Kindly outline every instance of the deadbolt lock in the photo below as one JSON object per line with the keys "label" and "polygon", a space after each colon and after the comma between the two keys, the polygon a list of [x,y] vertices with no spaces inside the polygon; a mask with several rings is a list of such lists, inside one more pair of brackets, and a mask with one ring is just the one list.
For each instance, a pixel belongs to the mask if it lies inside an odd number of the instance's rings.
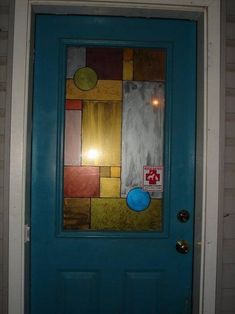
{"label": "deadbolt lock", "polygon": [[177,215],[178,220],[183,223],[187,222],[189,220],[190,216],[189,212],[187,210],[183,209],[179,211]]}
{"label": "deadbolt lock", "polygon": [[182,254],[187,254],[189,251],[189,245],[187,241],[185,240],[178,240],[176,243],[176,248],[177,252],[178,252]]}

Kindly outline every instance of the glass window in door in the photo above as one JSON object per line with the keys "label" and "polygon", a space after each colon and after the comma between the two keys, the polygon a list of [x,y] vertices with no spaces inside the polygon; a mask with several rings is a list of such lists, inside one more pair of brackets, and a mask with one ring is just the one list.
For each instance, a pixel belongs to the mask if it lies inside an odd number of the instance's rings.
{"label": "glass window in door", "polygon": [[70,231],[88,230],[97,231],[162,231],[163,203],[163,154],[164,132],[165,90],[165,50],[157,48],[121,48],[68,46],[67,51],[67,60],[65,112],[64,149],[64,194],[63,229]]}

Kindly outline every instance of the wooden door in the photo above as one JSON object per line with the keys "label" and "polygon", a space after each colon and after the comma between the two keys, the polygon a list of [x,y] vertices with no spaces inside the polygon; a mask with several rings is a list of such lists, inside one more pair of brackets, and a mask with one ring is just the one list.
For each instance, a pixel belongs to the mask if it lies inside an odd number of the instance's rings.
{"label": "wooden door", "polygon": [[196,55],[196,24],[191,21],[97,16],[63,16],[37,15],[36,23],[33,117],[31,208],[31,313],[84,314],[90,313],[111,314],[179,314],[191,312],[193,240],[194,214],[196,83],[195,71]]}

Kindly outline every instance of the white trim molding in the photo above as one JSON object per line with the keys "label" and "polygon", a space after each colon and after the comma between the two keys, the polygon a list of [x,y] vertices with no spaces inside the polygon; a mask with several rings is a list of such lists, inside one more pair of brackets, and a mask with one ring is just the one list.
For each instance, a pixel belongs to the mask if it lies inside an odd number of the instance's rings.
{"label": "white trim molding", "polygon": [[203,54],[204,60],[200,60],[204,65],[202,76],[204,83],[201,91],[203,118],[197,126],[204,130],[202,138],[202,155],[199,161],[202,169],[201,188],[201,215],[202,219],[200,235],[201,259],[199,310],[200,314],[215,314],[216,294],[217,250],[219,210],[219,196],[221,192],[219,167],[220,163],[220,139],[221,135],[220,128],[220,0],[117,0],[94,0],[90,1],[68,0],[39,0],[35,1],[25,0],[15,0],[14,40],[13,61],[12,92],[10,165],[9,220],[9,314],[24,314],[25,309],[24,304],[25,253],[24,230],[26,208],[26,178],[27,142],[29,103],[30,51],[31,29],[31,23],[33,12],[48,13],[79,13],[104,14],[135,15],[163,17],[185,18],[196,19],[200,17],[204,22],[203,33],[198,35],[203,36]]}

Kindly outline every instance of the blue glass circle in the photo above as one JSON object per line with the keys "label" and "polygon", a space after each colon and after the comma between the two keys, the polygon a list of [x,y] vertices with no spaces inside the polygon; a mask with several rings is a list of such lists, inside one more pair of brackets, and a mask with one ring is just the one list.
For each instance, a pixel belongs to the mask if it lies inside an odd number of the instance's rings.
{"label": "blue glass circle", "polygon": [[126,200],[128,207],[133,210],[138,212],[147,209],[151,201],[151,199],[150,194],[146,191],[145,191],[141,188],[138,187],[134,188],[128,192]]}

